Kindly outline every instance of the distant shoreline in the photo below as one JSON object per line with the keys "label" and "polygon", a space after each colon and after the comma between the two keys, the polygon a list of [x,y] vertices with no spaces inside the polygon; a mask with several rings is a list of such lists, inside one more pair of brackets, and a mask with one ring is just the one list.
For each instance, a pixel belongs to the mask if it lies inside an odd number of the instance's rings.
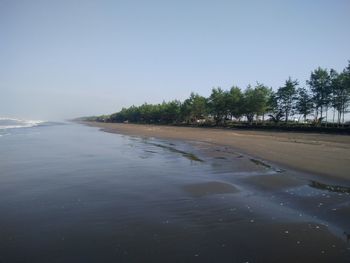
{"label": "distant shoreline", "polygon": [[327,180],[335,180],[350,185],[350,178],[349,174],[350,162],[350,136],[308,133],[296,132],[298,133],[268,131],[229,129],[231,130],[219,129],[202,129],[187,127],[181,127],[161,125],[148,125],[94,122],[79,122],[90,126],[98,127],[107,132],[116,133],[134,136],[181,140],[188,141],[196,141],[231,147],[243,153],[260,158],[275,164],[298,171],[309,173],[320,176]]}

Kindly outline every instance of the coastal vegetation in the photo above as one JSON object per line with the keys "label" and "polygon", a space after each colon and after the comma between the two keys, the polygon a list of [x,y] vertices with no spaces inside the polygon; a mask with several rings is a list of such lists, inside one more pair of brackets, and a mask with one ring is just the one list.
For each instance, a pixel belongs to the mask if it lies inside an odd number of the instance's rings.
{"label": "coastal vegetation", "polygon": [[183,101],[175,100],[158,104],[151,104],[145,103],[139,106],[132,106],[110,115],[86,117],[82,120],[106,122],[125,122],[155,124],[173,124],[186,125],[250,127],[254,126],[277,127],[319,127],[323,128],[346,127],[350,126],[345,122],[345,115],[348,111],[350,103],[350,60],[347,67],[340,73],[333,69],[329,70],[319,67],[310,73],[310,77],[306,82],[306,86],[301,86],[299,81],[290,77],[276,90],[258,82],[254,86],[250,85],[243,90],[236,85],[227,90],[218,87],[212,89],[209,97],[205,97],[192,92],[189,97]]}

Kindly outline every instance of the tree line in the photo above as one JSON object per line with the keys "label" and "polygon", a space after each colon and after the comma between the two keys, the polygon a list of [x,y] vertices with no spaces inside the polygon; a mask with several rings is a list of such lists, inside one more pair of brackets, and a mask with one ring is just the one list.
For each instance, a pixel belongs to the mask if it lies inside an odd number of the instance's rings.
{"label": "tree line", "polygon": [[237,121],[251,124],[257,122],[271,122],[275,123],[295,121],[296,116],[298,122],[312,122],[317,124],[321,123],[326,126],[329,122],[343,125],[350,103],[350,60],[347,67],[340,73],[333,69],[329,70],[319,67],[311,72],[310,78],[306,82],[306,86],[301,87],[298,81],[289,77],[282,86],[275,91],[260,82],[253,86],[249,85],[244,91],[235,85],[228,90],[220,88],[213,88],[208,98],[192,92],[189,97],[183,101],[175,100],[158,104],[151,104],[145,103],[140,106],[132,106],[110,115],[85,118],[87,120],[110,122],[160,123],[168,124],[175,123],[185,123],[189,124],[200,123],[212,123],[216,125],[224,125],[228,122]]}

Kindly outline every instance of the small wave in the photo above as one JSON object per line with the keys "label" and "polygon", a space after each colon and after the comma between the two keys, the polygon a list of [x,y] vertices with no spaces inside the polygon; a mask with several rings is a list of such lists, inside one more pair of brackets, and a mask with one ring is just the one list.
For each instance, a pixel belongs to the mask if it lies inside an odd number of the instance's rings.
{"label": "small wave", "polygon": [[13,118],[0,117],[0,130],[14,129],[23,128],[28,128],[37,126],[41,124],[45,123],[45,121],[39,120],[25,120],[21,119]]}

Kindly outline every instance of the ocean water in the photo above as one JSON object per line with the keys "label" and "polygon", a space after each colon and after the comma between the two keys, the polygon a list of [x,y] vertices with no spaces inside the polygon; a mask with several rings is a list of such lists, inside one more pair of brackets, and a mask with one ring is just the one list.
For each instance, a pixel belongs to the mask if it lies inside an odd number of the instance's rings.
{"label": "ocean water", "polygon": [[[252,162],[251,158],[228,152],[226,148],[215,148],[204,144],[133,137],[103,132],[96,128],[73,123],[55,123],[12,120],[1,120],[0,155],[0,262],[262,262],[282,261],[287,262],[316,260],[320,262],[348,262],[350,251],[343,231],[347,230],[350,198],[346,192],[341,194],[312,188],[301,179],[293,177],[292,183],[286,181],[287,187],[266,190],[255,180],[257,176],[276,178],[281,175],[274,169]],[[326,211],[337,208],[340,213],[327,218]],[[322,202],[327,209],[320,211],[315,206]],[[317,194],[311,196],[303,195],[304,191]]]}
{"label": "ocean water", "polygon": [[30,120],[18,119],[12,118],[0,117],[0,130],[6,130],[18,128],[25,128],[37,126],[44,122],[45,121],[37,120]]}

